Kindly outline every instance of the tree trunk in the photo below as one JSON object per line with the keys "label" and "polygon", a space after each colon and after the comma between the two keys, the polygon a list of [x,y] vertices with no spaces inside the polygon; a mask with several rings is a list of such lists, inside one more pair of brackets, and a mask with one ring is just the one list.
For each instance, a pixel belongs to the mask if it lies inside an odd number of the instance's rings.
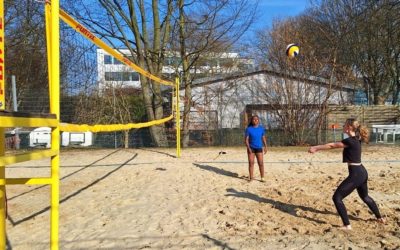
{"label": "tree trunk", "polygon": [[184,100],[183,120],[182,133],[183,133],[182,140],[182,147],[189,147],[190,132],[189,134],[190,114],[190,110],[192,106],[192,98],[190,77],[189,64],[186,48],[186,44],[185,23],[186,21],[184,11],[184,0],[179,0],[179,35],[180,51],[180,55],[182,59],[182,69],[183,73],[182,77],[182,81],[185,87]]}
{"label": "tree trunk", "polygon": [[[149,86],[149,80],[141,75],[141,78],[142,84],[141,84],[145,106],[146,112],[148,116],[148,120],[150,121],[158,119],[162,119],[163,113],[162,105],[157,105],[157,107],[155,107],[155,112],[153,109],[153,94]],[[155,145],[156,146],[164,147],[168,146],[168,143],[166,134],[163,125],[156,125],[158,126],[153,126],[149,127],[150,133],[152,138]]]}

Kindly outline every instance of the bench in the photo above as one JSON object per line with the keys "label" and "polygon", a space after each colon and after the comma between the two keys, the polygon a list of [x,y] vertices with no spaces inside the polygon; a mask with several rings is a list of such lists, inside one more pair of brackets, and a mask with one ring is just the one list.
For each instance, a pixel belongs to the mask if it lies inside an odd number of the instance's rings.
{"label": "bench", "polygon": [[[400,134],[400,124],[390,124],[386,125],[372,125],[373,134],[374,132],[376,135],[376,140],[375,138],[376,143],[380,142],[385,143],[390,143],[394,144],[395,143],[396,135],[399,134]],[[388,135],[391,134],[392,136],[392,141],[390,142],[388,142]]]}

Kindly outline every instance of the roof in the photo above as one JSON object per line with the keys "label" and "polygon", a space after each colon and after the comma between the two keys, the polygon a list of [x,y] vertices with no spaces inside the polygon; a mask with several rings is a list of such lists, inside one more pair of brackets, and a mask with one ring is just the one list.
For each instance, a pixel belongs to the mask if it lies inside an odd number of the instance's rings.
{"label": "roof", "polygon": [[[283,78],[287,78],[293,80],[298,80],[308,82],[312,84],[324,86],[329,86],[329,80],[325,78],[313,76],[310,76],[306,78],[300,74],[294,73],[290,75],[280,72],[271,70],[267,70],[263,69],[265,70],[261,70],[249,72],[240,72],[230,75],[210,77],[198,79],[193,82],[192,88],[209,85],[220,82],[235,80],[251,76],[262,75],[270,75]],[[332,87],[333,89],[345,91],[350,92],[357,91],[354,87],[348,84],[344,86],[337,84],[333,84]],[[181,87],[182,90],[185,87]]]}

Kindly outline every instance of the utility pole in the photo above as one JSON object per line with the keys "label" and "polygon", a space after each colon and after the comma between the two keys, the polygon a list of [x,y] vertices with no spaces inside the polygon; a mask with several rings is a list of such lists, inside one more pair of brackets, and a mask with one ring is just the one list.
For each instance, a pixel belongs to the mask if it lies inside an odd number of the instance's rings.
{"label": "utility pole", "polygon": [[[16,79],[15,75],[12,75],[12,88],[13,106],[13,111],[16,112],[18,111],[17,99],[16,86]],[[15,149],[20,149],[19,129],[20,128],[16,128],[14,129],[15,133]]]}

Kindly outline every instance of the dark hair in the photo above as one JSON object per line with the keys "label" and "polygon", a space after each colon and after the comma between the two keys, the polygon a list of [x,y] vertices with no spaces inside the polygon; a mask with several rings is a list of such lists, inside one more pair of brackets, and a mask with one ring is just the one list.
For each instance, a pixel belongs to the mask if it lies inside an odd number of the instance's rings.
{"label": "dark hair", "polygon": [[361,125],[356,119],[352,118],[346,120],[345,124],[352,128],[355,133],[357,138],[362,141],[366,143],[370,142],[369,141],[369,131],[367,127]]}
{"label": "dark hair", "polygon": [[255,118],[255,117],[259,119],[259,116],[257,115],[252,115],[248,125],[247,127],[254,126],[253,122],[253,118]]}

